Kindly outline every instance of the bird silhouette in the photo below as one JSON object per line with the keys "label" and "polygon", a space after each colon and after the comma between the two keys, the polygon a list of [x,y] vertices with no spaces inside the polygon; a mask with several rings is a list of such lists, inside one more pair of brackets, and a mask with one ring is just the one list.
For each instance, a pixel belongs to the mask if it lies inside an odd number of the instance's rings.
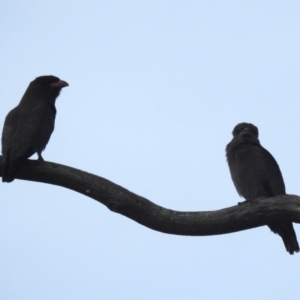
{"label": "bird silhouette", "polygon": [[14,180],[17,171],[22,163],[35,153],[37,153],[39,162],[43,161],[41,153],[45,148],[54,129],[55,118],[56,114],[55,102],[60,93],[61,89],[69,85],[68,83],[54,76],[42,76],[38,77],[30,83],[19,104],[8,113],[5,120],[2,135],[2,151],[4,167],[2,178],[2,182],[10,182]]}
{"label": "bird silhouette", "polygon": [[[262,147],[258,138],[258,128],[250,123],[240,123],[232,130],[233,138],[226,148],[226,154],[232,180],[239,195],[244,197],[246,201],[252,201],[258,198],[269,197],[286,194],[284,181],[279,167],[275,159],[266,149]],[[269,228],[275,233],[280,235],[283,241],[287,251],[291,254],[295,252],[299,252],[299,246],[292,222],[284,221],[278,221],[268,224]]]}

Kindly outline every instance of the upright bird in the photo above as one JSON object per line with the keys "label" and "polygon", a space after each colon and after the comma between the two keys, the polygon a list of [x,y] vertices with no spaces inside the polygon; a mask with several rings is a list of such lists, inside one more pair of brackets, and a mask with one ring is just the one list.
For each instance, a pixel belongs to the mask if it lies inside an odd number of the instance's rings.
{"label": "upright bird", "polygon": [[14,180],[17,171],[20,165],[27,159],[37,152],[39,161],[43,161],[41,153],[45,148],[54,129],[55,118],[56,114],[55,102],[60,93],[61,89],[69,85],[68,83],[54,76],[42,76],[38,77],[30,83],[19,104],[8,113],[5,120],[2,135],[2,151],[4,167],[2,178],[2,182],[10,182]]}
{"label": "upright bird", "polygon": [[[261,197],[271,197],[279,195],[286,194],[284,181],[279,167],[275,159],[266,149],[262,147],[258,138],[258,128],[250,123],[240,123],[232,130],[233,138],[226,148],[226,154],[232,180],[239,195],[244,197],[248,202]],[[299,246],[292,222],[284,221],[279,221],[268,224],[269,228],[275,233],[280,235],[283,241],[287,251],[291,254],[295,252],[299,252]]]}

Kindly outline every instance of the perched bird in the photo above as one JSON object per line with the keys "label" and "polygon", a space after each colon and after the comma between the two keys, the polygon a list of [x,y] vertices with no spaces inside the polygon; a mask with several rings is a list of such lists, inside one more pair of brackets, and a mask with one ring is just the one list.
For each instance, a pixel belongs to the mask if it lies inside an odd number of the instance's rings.
{"label": "perched bird", "polygon": [[[232,180],[239,195],[244,197],[246,201],[252,201],[255,199],[263,197],[271,197],[279,195],[286,194],[284,181],[279,167],[275,159],[266,149],[262,147],[258,138],[258,128],[250,123],[240,123],[232,130],[233,138],[226,148],[226,154]],[[283,241],[287,251],[291,254],[295,252],[299,252],[299,246],[292,222],[281,221],[268,224],[269,228],[275,233],[280,235]]]}
{"label": "perched bird", "polygon": [[56,114],[55,102],[60,93],[61,89],[69,85],[68,83],[54,76],[40,76],[30,83],[19,104],[8,113],[5,120],[2,135],[2,151],[4,167],[2,179],[3,182],[10,182],[14,180],[17,171],[20,165],[27,159],[37,152],[39,161],[43,161],[41,153],[45,148],[54,129],[55,118]]}

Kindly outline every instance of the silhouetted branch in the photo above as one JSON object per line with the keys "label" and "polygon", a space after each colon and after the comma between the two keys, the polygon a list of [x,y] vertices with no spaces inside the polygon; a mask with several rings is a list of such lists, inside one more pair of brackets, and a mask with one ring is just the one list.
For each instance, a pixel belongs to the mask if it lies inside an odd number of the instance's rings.
{"label": "silhouetted branch", "polygon": [[[300,197],[295,195],[284,195],[271,198],[261,199],[253,202],[214,211],[194,212],[183,212],[167,209],[157,205],[150,201],[127,190],[122,187],[103,178],[74,168],[49,162],[39,165],[34,160],[28,160],[20,169],[16,177],[20,179],[47,183],[64,187],[73,190],[91,198],[103,204],[113,211],[121,214],[151,229],[170,234],[199,236],[223,234],[254,228],[260,226],[265,225],[271,221],[279,220],[289,220],[300,224]],[[2,157],[0,155],[0,169],[1,175],[3,168]]]}

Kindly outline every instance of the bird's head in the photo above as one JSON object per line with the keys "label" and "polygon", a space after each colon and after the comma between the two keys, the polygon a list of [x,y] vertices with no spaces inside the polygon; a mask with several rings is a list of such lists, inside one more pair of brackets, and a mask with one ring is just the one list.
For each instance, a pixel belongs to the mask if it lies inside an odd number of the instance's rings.
{"label": "bird's head", "polygon": [[227,159],[229,162],[230,158],[230,157],[234,157],[237,151],[246,147],[260,145],[260,143],[258,137],[258,128],[254,125],[250,123],[239,123],[234,127],[233,132],[232,131],[233,136],[232,140],[227,144],[226,149],[226,153]]}
{"label": "bird's head", "polygon": [[259,144],[258,135],[258,128],[254,125],[250,123],[240,123],[234,127],[232,134],[233,134],[233,138],[234,140],[238,140],[241,144],[241,142],[256,144]]}
{"label": "bird's head", "polygon": [[[62,88],[66,87],[69,85],[66,81],[60,80],[58,77],[50,75],[48,76],[42,76],[38,77],[30,83],[26,92],[30,99],[36,99],[36,101],[40,101],[40,100],[54,104],[56,99],[59,95]],[[24,100],[28,98],[24,97],[23,96]]]}

